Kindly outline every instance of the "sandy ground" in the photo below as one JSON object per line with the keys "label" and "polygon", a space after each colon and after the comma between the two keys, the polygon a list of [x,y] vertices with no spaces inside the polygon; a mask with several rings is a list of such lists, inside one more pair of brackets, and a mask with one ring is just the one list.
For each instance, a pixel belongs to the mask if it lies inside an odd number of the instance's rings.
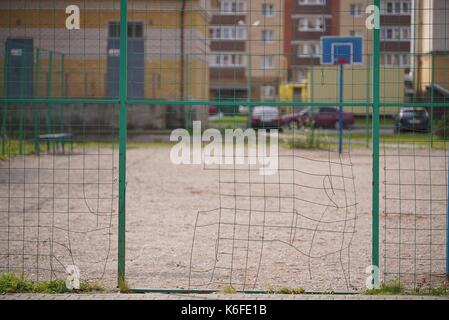
{"label": "sandy ground", "polygon": [[[308,290],[350,291],[364,289],[367,277],[366,268],[371,265],[371,153],[366,150],[356,150],[341,157],[329,151],[280,150],[279,172],[271,176],[260,176],[257,165],[221,166],[175,165],[170,162],[170,148],[162,146],[127,150],[127,219],[126,267],[129,286],[136,288],[212,288],[221,289],[230,284],[237,289],[255,289],[304,288]],[[111,288],[115,286],[117,258],[117,172],[118,152],[105,148],[77,150],[71,155],[28,156],[0,163],[0,269],[24,272],[34,278],[65,277],[64,270],[67,265],[78,265],[83,279],[100,279],[104,285]],[[444,152],[406,149],[384,151],[386,157],[382,157],[381,224],[381,269],[386,280],[401,279],[411,286],[438,285],[444,270],[447,161]]]}

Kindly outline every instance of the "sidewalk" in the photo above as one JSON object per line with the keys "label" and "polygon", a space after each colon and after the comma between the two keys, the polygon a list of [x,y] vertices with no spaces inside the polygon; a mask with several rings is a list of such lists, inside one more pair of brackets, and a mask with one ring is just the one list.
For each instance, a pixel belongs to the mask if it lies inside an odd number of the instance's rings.
{"label": "sidewalk", "polygon": [[188,295],[178,294],[131,294],[109,293],[107,294],[10,294],[0,295],[0,300],[449,300],[449,297],[427,296],[377,296],[355,295],[266,295],[227,294],[207,294],[203,295],[195,294]]}

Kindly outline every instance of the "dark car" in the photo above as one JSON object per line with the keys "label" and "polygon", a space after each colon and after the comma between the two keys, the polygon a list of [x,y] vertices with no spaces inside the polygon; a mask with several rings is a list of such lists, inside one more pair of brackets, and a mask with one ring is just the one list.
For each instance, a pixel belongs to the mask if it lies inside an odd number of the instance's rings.
{"label": "dark car", "polygon": [[[316,111],[311,108],[307,108],[301,112],[297,114],[287,115],[283,116],[282,121],[283,125],[287,125],[291,128],[300,127],[304,127],[306,124],[311,123],[313,124],[315,128],[334,128],[338,129],[339,123],[339,118],[338,109],[334,107],[321,107]],[[354,125],[355,119],[354,115],[352,113],[344,112],[343,115],[343,124],[344,128],[349,129]]]}
{"label": "dark car", "polygon": [[422,108],[401,108],[399,115],[396,116],[395,132],[397,133],[405,131],[414,132],[423,132],[427,133],[429,130],[429,115],[426,109]]}

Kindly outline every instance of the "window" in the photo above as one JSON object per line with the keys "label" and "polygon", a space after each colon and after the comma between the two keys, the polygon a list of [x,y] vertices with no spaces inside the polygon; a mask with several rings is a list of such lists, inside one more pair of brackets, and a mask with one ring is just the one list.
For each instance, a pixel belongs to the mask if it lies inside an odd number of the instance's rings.
{"label": "window", "polygon": [[305,31],[308,30],[308,19],[306,18],[300,18],[299,21],[299,28],[297,28],[301,31]]}
{"label": "window", "polygon": [[401,3],[399,2],[395,2],[394,5],[394,13],[397,14],[401,14]]}
{"label": "window", "polygon": [[320,54],[319,50],[320,52],[319,46],[315,44],[316,45],[310,45],[309,48],[310,55],[315,57],[320,55]]}
{"label": "window", "polygon": [[393,40],[393,29],[387,29],[387,33],[386,33],[387,35],[386,39],[389,40]]}
{"label": "window", "polygon": [[396,1],[391,0],[389,1],[382,1],[382,14],[391,15],[410,15],[411,1],[412,0],[394,0]]}
{"label": "window", "polygon": [[326,0],[299,0],[299,4],[302,5],[324,5],[326,4]]}
{"label": "window", "polygon": [[110,22],[109,25],[108,30],[109,38],[119,38],[120,36],[120,24],[117,22]]}
{"label": "window", "polygon": [[276,96],[276,90],[274,86],[270,85],[265,85],[261,86],[261,98],[264,100],[271,100],[275,98]]}
{"label": "window", "polygon": [[388,2],[386,7],[387,9],[387,13],[392,14],[393,12],[393,2]]}
{"label": "window", "polygon": [[214,40],[246,40],[246,29],[243,27],[227,26],[224,26],[220,27],[214,27],[210,28],[209,33],[211,39]]}
{"label": "window", "polygon": [[407,28],[402,28],[401,31],[402,31],[401,40],[405,41],[409,41],[410,39],[410,28],[409,28],[405,27]]}
{"label": "window", "polygon": [[262,16],[274,16],[274,5],[272,4],[263,3],[262,6]]}
{"label": "window", "polygon": [[411,65],[410,56],[408,54],[404,54],[403,56],[402,54],[402,65],[408,67],[412,66]]}
{"label": "window", "polygon": [[400,40],[401,38],[401,31],[400,33],[401,29],[399,28],[394,28],[393,34],[394,36],[394,40]]}
{"label": "window", "polygon": [[220,10],[222,14],[234,14],[238,13],[241,14],[245,13],[246,9],[246,6],[245,1],[241,0],[221,0],[220,5]]}
{"label": "window", "polygon": [[316,30],[323,31],[325,28],[325,19],[322,17],[317,17],[315,20],[315,26]]}
{"label": "window", "polygon": [[410,27],[406,27],[400,28],[401,27],[397,27],[395,28],[391,28],[381,29],[381,40],[386,41],[410,41]]}
{"label": "window", "polygon": [[246,29],[244,28],[237,28],[236,31],[236,38],[239,40],[246,40]]}
{"label": "window", "polygon": [[300,17],[298,20],[298,27],[299,31],[324,31],[325,29],[325,21],[324,17]]}
{"label": "window", "polygon": [[230,32],[229,28],[224,28],[223,31],[223,39],[230,39]]}
{"label": "window", "polygon": [[362,15],[363,11],[363,6],[360,4],[351,4],[350,7],[350,15],[354,17],[358,17]]}
{"label": "window", "polygon": [[381,65],[389,67],[402,67],[406,68],[410,67],[410,55],[406,54],[387,53],[381,55]]}
{"label": "window", "polygon": [[314,42],[312,43],[302,43],[298,45],[298,56],[301,57],[320,57],[321,47],[320,43],[318,42]]}
{"label": "window", "polygon": [[265,42],[273,42],[274,40],[274,34],[273,30],[263,30],[262,33],[262,41]]}
{"label": "window", "polygon": [[222,10],[222,13],[226,13],[231,12],[230,5],[230,3],[228,2],[222,2],[221,6]]}
{"label": "window", "polygon": [[215,67],[240,67],[244,66],[244,56],[240,54],[217,54],[215,55],[211,55],[210,62],[210,66]]}
{"label": "window", "polygon": [[297,81],[300,83],[306,82],[305,81],[307,77],[307,73],[306,70],[302,69],[298,70],[297,77]]}
{"label": "window", "polygon": [[410,12],[410,4],[407,2],[403,2],[402,5],[402,12],[405,14],[409,14]]}
{"label": "window", "polygon": [[399,62],[398,55],[392,54],[391,57],[391,66],[399,66]]}
{"label": "window", "polygon": [[274,66],[274,60],[273,56],[262,56],[261,59],[261,69],[272,69]]}
{"label": "window", "polygon": [[142,38],[143,36],[143,23],[139,22],[129,22],[128,25],[128,37],[131,38]]}
{"label": "window", "polygon": [[[127,32],[128,30],[128,37],[131,38],[143,38],[143,23],[141,22],[129,22]],[[120,23],[118,22],[110,22],[108,28],[108,32],[109,38],[119,38],[120,36]]]}

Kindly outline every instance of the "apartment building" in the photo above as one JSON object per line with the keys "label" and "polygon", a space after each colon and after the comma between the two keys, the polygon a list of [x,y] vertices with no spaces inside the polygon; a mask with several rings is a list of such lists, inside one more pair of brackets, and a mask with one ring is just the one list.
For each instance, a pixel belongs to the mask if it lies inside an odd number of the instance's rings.
{"label": "apartment building", "polygon": [[284,54],[284,0],[249,0],[250,10],[247,17],[248,33],[248,40],[247,53],[251,59],[247,75],[252,77],[252,88],[249,95],[252,100],[269,101],[277,101],[279,94],[279,86],[281,82],[285,80],[287,76],[286,69],[286,60]]}
{"label": "apartment building", "polygon": [[320,65],[321,48],[321,44],[320,40],[322,36],[338,35],[340,22],[339,9],[340,0],[286,0],[285,3],[284,48],[288,63],[289,73],[288,77],[290,82],[302,83],[307,80],[309,68]]}
{"label": "apartment building", "polygon": [[372,4],[373,0],[340,0],[339,17],[340,15],[339,35],[344,36],[358,36],[363,38],[364,56],[364,61],[367,62],[371,59],[372,49],[372,30],[366,29],[366,18],[367,20],[366,8]]}
{"label": "apartment building", "polygon": [[414,83],[417,95],[428,100],[432,99],[436,102],[448,101],[449,97],[449,3],[445,0],[417,0],[414,12],[416,24],[414,25],[415,33],[413,45],[414,56],[415,58]]}
{"label": "apartment building", "polygon": [[[246,50],[248,31],[246,27],[247,15],[248,8],[246,0],[220,0],[212,2],[209,10],[212,16],[209,28],[210,51],[209,58],[210,82],[210,94],[211,100],[220,101],[229,101],[246,99],[247,95],[247,80],[246,76],[247,62]],[[232,108],[229,112],[233,113],[236,109]]]}
{"label": "apartment building", "polygon": [[[283,60],[283,1],[276,0],[220,0],[212,3],[212,18],[209,33],[211,51],[209,60],[210,72],[210,93],[212,100],[229,101],[239,100],[268,101],[277,99],[279,82],[284,69]],[[231,112],[235,112],[235,108],[227,108]]]}
{"label": "apartment building", "polygon": [[403,68],[405,74],[410,74],[412,62],[411,55],[411,44],[412,34],[411,30],[412,20],[412,0],[382,0],[381,5],[381,48],[381,65],[385,67],[399,67]]}

